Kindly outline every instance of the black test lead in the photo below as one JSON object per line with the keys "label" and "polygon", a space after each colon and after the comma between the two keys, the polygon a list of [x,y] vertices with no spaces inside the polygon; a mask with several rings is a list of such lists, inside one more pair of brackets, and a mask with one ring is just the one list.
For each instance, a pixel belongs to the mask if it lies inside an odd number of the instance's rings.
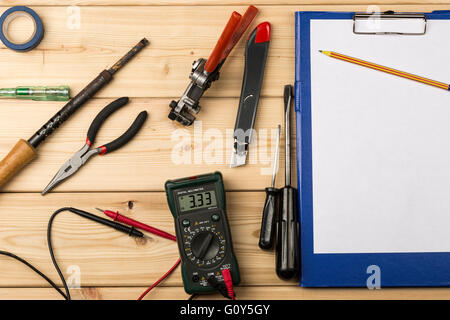
{"label": "black test lead", "polygon": [[280,137],[281,127],[279,124],[277,130],[275,153],[273,163],[272,182],[271,187],[265,188],[266,194],[266,198],[262,216],[261,229],[260,231],[259,246],[262,249],[269,249],[273,246],[275,223],[278,201],[279,194],[280,190],[275,187],[276,175],[278,167],[279,149],[279,143]]}
{"label": "black test lead", "polygon": [[142,238],[145,236],[144,235],[141,231],[137,230],[133,227],[131,227],[115,222],[98,216],[82,210],[74,208],[68,208],[68,210],[78,215],[88,219],[112,228],[116,230],[124,233],[130,236],[135,237]]}
{"label": "black test lead", "polygon": [[298,275],[300,262],[299,253],[299,230],[297,210],[297,190],[291,186],[290,155],[290,112],[293,93],[292,85],[286,85],[284,88],[285,126],[285,186],[280,191],[280,201],[278,222],[276,252],[276,271],[278,276],[283,279],[290,279]]}

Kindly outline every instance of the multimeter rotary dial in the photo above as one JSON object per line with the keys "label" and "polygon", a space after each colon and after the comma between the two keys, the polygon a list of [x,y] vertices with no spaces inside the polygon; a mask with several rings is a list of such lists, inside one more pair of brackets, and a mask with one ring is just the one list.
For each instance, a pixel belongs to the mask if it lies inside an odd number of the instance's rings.
{"label": "multimeter rotary dial", "polygon": [[225,241],[223,236],[211,228],[207,231],[201,231],[199,230],[191,231],[191,234],[187,236],[185,244],[185,251],[190,261],[200,267],[212,267],[219,263],[225,257]]}

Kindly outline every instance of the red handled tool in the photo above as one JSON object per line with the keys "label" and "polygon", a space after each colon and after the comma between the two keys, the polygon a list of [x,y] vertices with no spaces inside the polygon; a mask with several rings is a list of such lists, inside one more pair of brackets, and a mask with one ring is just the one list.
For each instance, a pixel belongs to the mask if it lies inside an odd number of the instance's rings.
{"label": "red handled tool", "polygon": [[238,42],[257,14],[258,9],[250,5],[242,17],[238,12],[233,12],[212,52],[207,60],[200,58],[194,62],[191,73],[189,77],[191,82],[179,101],[173,100],[170,104],[171,110],[168,117],[172,120],[175,120],[186,126],[190,125],[194,122],[195,118],[194,114],[198,114],[201,108],[199,105],[199,100],[214,81],[218,80],[219,76],[219,72],[222,66],[229,54]]}
{"label": "red handled tool", "polygon": [[104,210],[97,208],[96,209],[102,212],[106,215],[114,220],[125,224],[148,232],[159,236],[170,240],[176,241],[176,237],[173,235],[159,229],[150,226],[140,222],[133,219],[120,214],[118,212],[114,212],[109,210]]}
{"label": "red handled tool", "polygon": [[126,144],[139,132],[147,118],[147,112],[143,111],[138,115],[133,123],[128,130],[115,140],[109,143],[93,149],[90,149],[101,126],[108,117],[117,110],[127,104],[129,100],[128,97],[123,97],[114,101],[105,107],[96,117],[89,128],[85,145],[68,160],[64,164],[52,180],[42,192],[43,196],[58,184],[72,175],[76,172],[93,156],[98,154],[101,155],[114,151]]}

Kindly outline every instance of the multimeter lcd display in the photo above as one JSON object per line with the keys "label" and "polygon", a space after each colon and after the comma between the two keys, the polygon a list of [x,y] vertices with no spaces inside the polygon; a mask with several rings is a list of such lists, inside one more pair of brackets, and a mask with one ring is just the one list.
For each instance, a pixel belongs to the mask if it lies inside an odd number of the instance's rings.
{"label": "multimeter lcd display", "polygon": [[203,192],[194,193],[187,195],[182,195],[178,197],[180,211],[183,212],[191,210],[217,206],[216,195],[215,191],[205,191]]}

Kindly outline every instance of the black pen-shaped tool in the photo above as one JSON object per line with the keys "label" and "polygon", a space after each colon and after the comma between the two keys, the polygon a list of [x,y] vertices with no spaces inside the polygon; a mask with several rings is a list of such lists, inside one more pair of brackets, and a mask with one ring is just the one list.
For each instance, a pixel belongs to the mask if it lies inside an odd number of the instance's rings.
{"label": "black pen-shaped tool", "polygon": [[70,208],[69,210],[74,213],[78,215],[88,219],[104,225],[112,228],[116,230],[124,233],[130,236],[135,237],[143,238],[145,236],[144,235],[141,231],[137,230],[133,227],[131,227],[115,222],[98,216],[82,210],[74,208]]}
{"label": "black pen-shaped tool", "polygon": [[292,85],[286,85],[284,89],[285,121],[285,186],[280,191],[280,202],[278,220],[276,254],[276,271],[278,276],[283,279],[290,279],[298,275],[300,262],[299,253],[299,226],[297,212],[297,190],[291,186],[290,155],[290,112],[293,93]]}
{"label": "black pen-shaped tool", "polygon": [[271,187],[265,188],[266,194],[266,198],[263,211],[262,218],[260,234],[259,245],[260,249],[268,249],[272,248],[274,240],[275,220],[277,216],[276,212],[277,212],[278,201],[279,193],[279,189],[275,188],[276,174],[278,168],[279,148],[279,143],[280,137],[281,127],[279,124],[277,130],[275,153],[273,163],[272,182]]}

